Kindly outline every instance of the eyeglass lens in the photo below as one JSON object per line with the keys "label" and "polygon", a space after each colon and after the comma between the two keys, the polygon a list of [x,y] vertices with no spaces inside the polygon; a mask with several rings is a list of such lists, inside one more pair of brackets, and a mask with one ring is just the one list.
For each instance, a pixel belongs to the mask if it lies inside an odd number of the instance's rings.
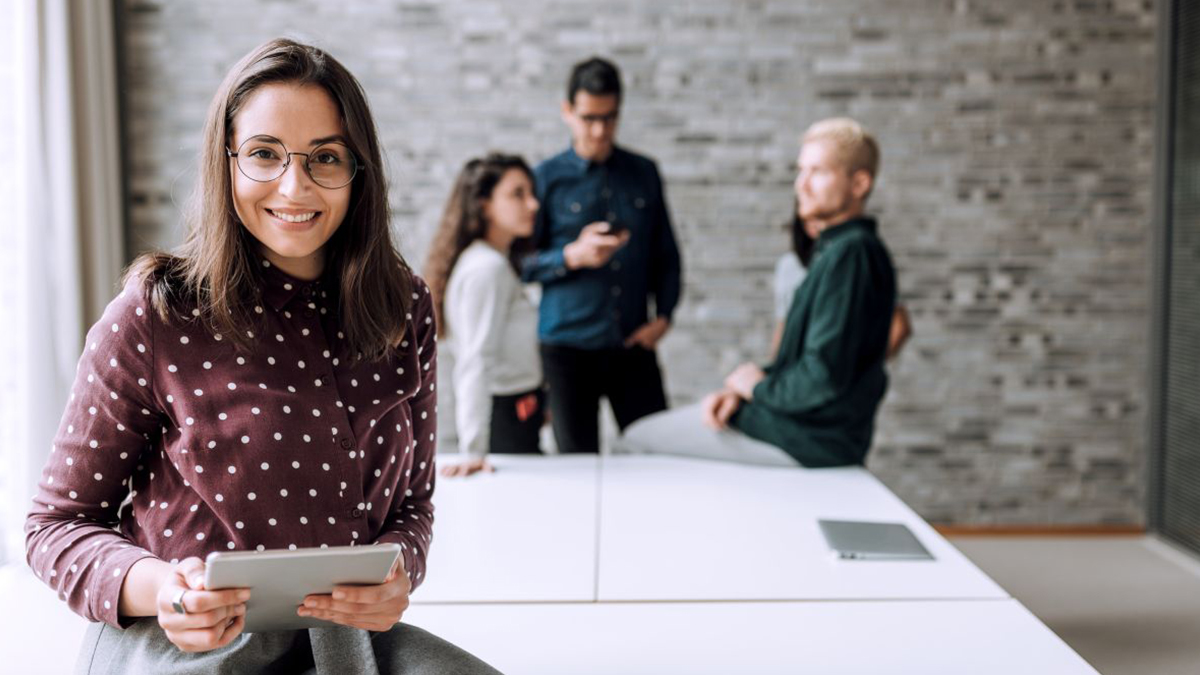
{"label": "eyeglass lens", "polygon": [[[356,171],[356,161],[348,147],[339,143],[328,143],[317,147],[308,153],[290,153],[303,157],[303,164],[314,182],[325,188],[341,188],[352,180]],[[250,138],[238,150],[236,159],[239,170],[249,179],[261,182],[268,182],[282,176],[289,163],[289,153],[281,142],[259,138]]]}

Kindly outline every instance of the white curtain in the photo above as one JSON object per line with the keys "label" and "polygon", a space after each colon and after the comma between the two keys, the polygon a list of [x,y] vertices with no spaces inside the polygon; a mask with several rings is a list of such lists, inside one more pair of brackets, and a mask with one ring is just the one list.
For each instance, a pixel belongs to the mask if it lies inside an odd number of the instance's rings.
{"label": "white curtain", "polygon": [[0,481],[0,527],[7,559],[23,560],[22,522],[66,402],[86,329],[97,320],[113,293],[125,258],[117,91],[115,8],[112,0],[0,0],[1,16],[13,17],[9,46],[16,63],[13,91],[0,93],[16,104],[15,155],[0,159],[0,171],[18,174],[0,183],[9,185],[17,204],[15,221],[2,225],[11,229],[0,247],[0,275],[6,287],[0,290],[0,352],[9,356],[0,389],[0,462],[6,468]]}

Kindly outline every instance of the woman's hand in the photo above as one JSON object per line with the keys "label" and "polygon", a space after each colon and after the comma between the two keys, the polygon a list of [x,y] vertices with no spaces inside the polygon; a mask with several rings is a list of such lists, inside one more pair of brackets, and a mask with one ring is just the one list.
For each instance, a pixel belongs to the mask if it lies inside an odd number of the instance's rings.
{"label": "woman's hand", "polygon": [[440,475],[446,477],[465,477],[480,472],[484,472],[491,473],[495,470],[485,457],[472,458],[460,463],[442,465],[439,470]]}
{"label": "woman's hand", "polygon": [[[250,596],[250,589],[229,589],[217,591],[206,591],[203,582],[205,564],[198,557],[190,557],[175,565],[167,579],[159,588],[156,599],[158,621],[169,640],[184,652],[202,652],[226,646],[243,631],[245,622],[246,602]],[[181,591],[185,591],[180,602],[187,613],[178,613],[173,606]]]}
{"label": "woman's hand", "polygon": [[403,565],[402,555],[397,561],[384,583],[371,586],[335,586],[332,594],[310,595],[305,598],[304,605],[297,610],[299,616],[311,617],[343,625],[374,631],[387,631],[397,624],[409,604],[410,583]]}
{"label": "woman's hand", "polygon": [[912,326],[908,311],[904,305],[896,305],[889,330],[889,338],[887,350],[887,359],[893,359],[912,335]]}

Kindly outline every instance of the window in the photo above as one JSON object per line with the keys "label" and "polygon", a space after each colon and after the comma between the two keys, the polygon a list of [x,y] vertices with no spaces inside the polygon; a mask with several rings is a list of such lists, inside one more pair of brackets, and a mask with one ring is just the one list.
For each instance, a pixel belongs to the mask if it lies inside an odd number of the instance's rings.
{"label": "window", "polygon": [[1173,4],[1173,31],[1164,31],[1171,42],[1164,67],[1168,68],[1170,100],[1164,142],[1165,182],[1160,262],[1164,278],[1160,287],[1160,339],[1161,355],[1157,410],[1158,426],[1151,512],[1154,527],[1167,538],[1200,553],[1200,5],[1186,0],[1176,0]]}
{"label": "window", "polygon": [[[0,0],[0,16],[16,19],[0,21],[0,161],[0,200],[5,216],[0,225],[0,282],[0,326],[16,326],[27,311],[22,283],[26,275],[21,273],[28,217],[24,199],[26,174],[22,170],[25,148],[22,142],[25,110],[25,44],[22,33],[27,22],[24,14],[27,4],[18,0]],[[24,336],[18,331],[0,330],[0,427],[0,465],[7,468],[0,472],[0,564],[11,558],[22,548],[21,526],[25,509],[24,498],[30,487],[23,484],[30,472],[11,469],[25,466],[23,454],[26,412],[23,374],[19,366],[26,347]]]}

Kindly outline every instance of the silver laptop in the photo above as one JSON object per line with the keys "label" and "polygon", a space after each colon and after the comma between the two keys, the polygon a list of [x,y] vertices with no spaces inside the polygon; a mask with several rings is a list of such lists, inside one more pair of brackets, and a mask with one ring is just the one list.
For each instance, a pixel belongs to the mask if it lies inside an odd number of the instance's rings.
{"label": "silver laptop", "polygon": [[819,526],[830,548],[842,559],[887,560],[930,560],[935,559],[909,529],[901,523],[819,520]]}

